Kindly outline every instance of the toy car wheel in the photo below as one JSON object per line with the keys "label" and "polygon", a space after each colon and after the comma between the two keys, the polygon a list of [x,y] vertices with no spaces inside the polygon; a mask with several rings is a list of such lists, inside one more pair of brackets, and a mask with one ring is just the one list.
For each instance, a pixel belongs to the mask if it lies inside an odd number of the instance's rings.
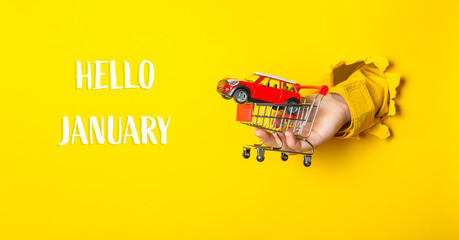
{"label": "toy car wheel", "polygon": [[241,104],[247,102],[249,95],[247,91],[243,89],[239,89],[234,92],[233,97],[236,103]]}
{"label": "toy car wheel", "polygon": [[284,153],[281,153],[281,158],[283,161],[287,161],[288,159],[288,155]]}
{"label": "toy car wheel", "polygon": [[[287,106],[286,108],[286,112],[289,114],[293,114],[293,115],[298,113],[299,111],[299,107],[297,106],[293,106],[291,107]],[[299,101],[297,100],[289,100],[285,103],[288,104],[293,104],[291,105],[299,104]]]}
{"label": "toy car wheel", "polygon": [[250,157],[250,148],[245,148],[244,147],[242,156],[247,159]]}
{"label": "toy car wheel", "polygon": [[224,94],[221,95],[223,99],[224,98],[226,100],[228,100],[232,98],[231,96],[223,95]]}
{"label": "toy car wheel", "polygon": [[311,164],[311,160],[312,156],[310,155],[304,155],[304,166],[309,167]]}

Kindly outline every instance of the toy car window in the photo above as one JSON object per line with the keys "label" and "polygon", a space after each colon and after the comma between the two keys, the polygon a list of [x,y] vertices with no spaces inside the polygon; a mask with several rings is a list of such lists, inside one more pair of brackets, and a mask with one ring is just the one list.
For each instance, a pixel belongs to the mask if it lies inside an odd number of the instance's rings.
{"label": "toy car window", "polygon": [[259,83],[263,85],[263,86],[267,86],[272,87],[271,85],[273,84],[270,85],[270,81],[271,79],[267,77],[266,77]]}
{"label": "toy car window", "polygon": [[271,79],[269,85],[270,83],[270,87],[276,88],[280,88],[280,81],[275,79]]}
{"label": "toy car window", "polygon": [[282,83],[282,89],[284,90],[288,90],[289,88],[290,87],[286,85],[289,83],[283,82]]}
{"label": "toy car window", "polygon": [[257,81],[260,77],[259,75],[252,74],[250,75],[249,76],[245,78],[245,80],[253,83]]}
{"label": "toy car window", "polygon": [[284,82],[283,85],[284,83],[284,87],[281,89],[287,90],[292,92],[296,92],[295,87],[294,88],[293,84],[288,83]]}

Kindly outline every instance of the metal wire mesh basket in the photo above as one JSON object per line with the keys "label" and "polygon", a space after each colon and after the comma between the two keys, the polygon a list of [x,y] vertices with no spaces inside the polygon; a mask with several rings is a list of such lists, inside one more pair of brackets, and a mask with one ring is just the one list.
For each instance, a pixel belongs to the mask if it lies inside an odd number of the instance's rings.
{"label": "metal wire mesh basket", "polygon": [[[281,152],[281,159],[285,161],[288,159],[287,153],[304,155],[304,165],[308,167],[311,165],[312,154],[314,153],[314,146],[307,140],[310,135],[321,103],[323,98],[327,93],[328,88],[324,86],[326,90],[320,89],[310,103],[305,101],[299,104],[282,104],[264,103],[238,104],[237,113],[237,120],[246,125],[262,129],[275,135],[279,140],[280,146],[276,147],[268,146],[262,143],[260,144],[248,145],[243,147],[243,158],[249,158],[251,148],[257,149],[257,160],[260,162],[264,161],[265,157],[264,155],[265,151],[274,151]],[[284,143],[277,133],[284,133],[290,130],[297,137],[307,142],[312,149],[308,152],[300,152],[290,151],[282,149]]]}

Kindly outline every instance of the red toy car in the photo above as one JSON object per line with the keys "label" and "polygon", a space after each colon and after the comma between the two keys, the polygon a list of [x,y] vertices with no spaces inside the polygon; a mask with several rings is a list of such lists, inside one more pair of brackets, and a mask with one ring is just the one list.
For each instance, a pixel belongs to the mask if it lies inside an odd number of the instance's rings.
{"label": "red toy car", "polygon": [[225,78],[219,81],[217,88],[217,92],[225,99],[229,99],[234,98],[235,101],[240,104],[248,102],[248,101],[253,102],[261,103],[265,102],[269,103],[290,104],[297,104],[301,102],[301,97],[298,92],[302,87],[298,83],[278,77],[272,75],[255,72],[243,80],[239,80],[230,78]]}

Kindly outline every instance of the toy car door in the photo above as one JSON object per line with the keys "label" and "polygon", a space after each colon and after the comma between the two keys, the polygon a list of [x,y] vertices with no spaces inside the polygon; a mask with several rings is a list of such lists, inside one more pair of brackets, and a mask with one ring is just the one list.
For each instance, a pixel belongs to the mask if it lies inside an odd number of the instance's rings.
{"label": "toy car door", "polygon": [[280,103],[284,103],[290,99],[292,98],[296,98],[298,99],[300,97],[298,93],[297,93],[293,84],[285,82],[282,82],[281,91],[281,96],[279,100]]}
{"label": "toy car door", "polygon": [[279,103],[279,100],[281,96],[280,81],[278,80],[265,77],[259,84],[255,89],[252,98],[266,102],[275,103]]}

